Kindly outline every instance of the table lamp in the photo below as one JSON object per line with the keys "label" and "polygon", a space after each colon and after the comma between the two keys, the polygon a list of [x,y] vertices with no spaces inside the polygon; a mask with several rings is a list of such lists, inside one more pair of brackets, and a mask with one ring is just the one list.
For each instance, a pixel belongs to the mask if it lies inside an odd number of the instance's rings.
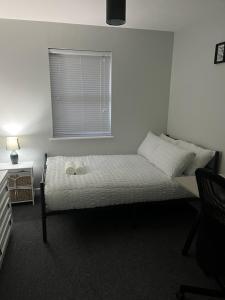
{"label": "table lamp", "polygon": [[11,150],[12,151],[10,155],[10,157],[12,164],[18,164],[18,155],[16,151],[16,150],[20,149],[19,140],[18,142],[18,137],[7,137],[6,144],[6,148],[7,150]]}

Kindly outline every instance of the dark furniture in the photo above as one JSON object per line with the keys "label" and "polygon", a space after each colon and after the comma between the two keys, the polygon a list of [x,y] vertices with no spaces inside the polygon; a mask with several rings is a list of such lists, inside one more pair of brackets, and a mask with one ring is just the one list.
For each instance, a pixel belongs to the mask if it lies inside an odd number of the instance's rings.
{"label": "dark furniture", "polygon": [[[193,224],[186,240],[184,246],[182,250],[182,254],[185,256],[187,256],[192,243],[194,238],[195,238],[199,225],[200,221],[200,214],[198,211],[197,214],[196,219]],[[215,154],[215,155],[211,161],[209,162],[205,168],[215,174],[218,174],[219,170],[220,158],[220,152],[216,151]]]}
{"label": "dark furniture", "polygon": [[197,294],[207,296],[225,298],[225,286],[221,279],[225,274],[225,178],[215,174],[206,169],[197,169],[196,175],[199,192],[201,203],[201,210],[199,223],[199,227],[196,245],[196,255],[197,263],[207,276],[214,278],[218,284],[219,288],[218,290],[214,289],[201,288],[195,286],[181,285],[178,293],[177,294],[177,299],[183,300],[186,293]]}
{"label": "dark furniture", "polygon": [[[185,256],[187,256],[192,243],[194,238],[195,238],[199,225],[200,219],[200,215],[198,211],[197,210],[197,215],[195,220],[188,235],[182,250],[182,254]],[[214,174],[218,174],[221,157],[221,152],[217,151],[216,151],[214,156],[209,162],[205,168],[210,171],[214,173]],[[167,136],[175,140],[178,140],[168,134],[167,135]],[[203,148],[205,147],[199,146]]]}

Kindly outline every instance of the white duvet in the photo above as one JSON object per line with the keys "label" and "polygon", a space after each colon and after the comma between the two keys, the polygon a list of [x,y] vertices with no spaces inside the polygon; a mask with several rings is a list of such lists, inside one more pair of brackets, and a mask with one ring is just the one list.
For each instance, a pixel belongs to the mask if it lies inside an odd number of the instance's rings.
{"label": "white duvet", "polygon": [[[103,206],[152,201],[158,201],[191,197],[194,196],[182,188],[179,184],[156,168],[140,155],[100,155],[98,156],[70,157],[57,156],[48,158],[47,163],[45,193],[47,208],[49,211],[60,210],[90,208]],[[83,175],[67,175],[65,172],[65,161],[78,161],[83,161],[87,172]]]}

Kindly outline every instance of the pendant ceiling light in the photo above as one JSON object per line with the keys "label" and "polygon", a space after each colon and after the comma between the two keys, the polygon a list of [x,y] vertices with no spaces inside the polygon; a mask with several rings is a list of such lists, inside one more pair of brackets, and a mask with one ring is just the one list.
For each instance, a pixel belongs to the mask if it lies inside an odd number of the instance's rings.
{"label": "pendant ceiling light", "polygon": [[107,24],[115,26],[119,26],[125,24],[126,20],[126,0],[106,0],[106,15],[107,13],[106,22]]}

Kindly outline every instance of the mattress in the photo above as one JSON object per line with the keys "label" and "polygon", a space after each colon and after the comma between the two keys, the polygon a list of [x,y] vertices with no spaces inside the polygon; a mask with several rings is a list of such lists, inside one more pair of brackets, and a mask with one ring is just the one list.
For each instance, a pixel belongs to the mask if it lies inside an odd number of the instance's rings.
{"label": "mattress", "polygon": [[[115,205],[133,203],[188,198],[194,196],[183,188],[175,181],[163,173],[140,155],[99,155],[95,156],[71,157],[56,156],[47,158],[47,164],[45,190],[46,207],[48,211],[78,209],[90,208]],[[77,160],[82,161],[86,169],[84,175],[67,175],[65,172],[65,165],[66,161],[72,161],[76,162]]]}

